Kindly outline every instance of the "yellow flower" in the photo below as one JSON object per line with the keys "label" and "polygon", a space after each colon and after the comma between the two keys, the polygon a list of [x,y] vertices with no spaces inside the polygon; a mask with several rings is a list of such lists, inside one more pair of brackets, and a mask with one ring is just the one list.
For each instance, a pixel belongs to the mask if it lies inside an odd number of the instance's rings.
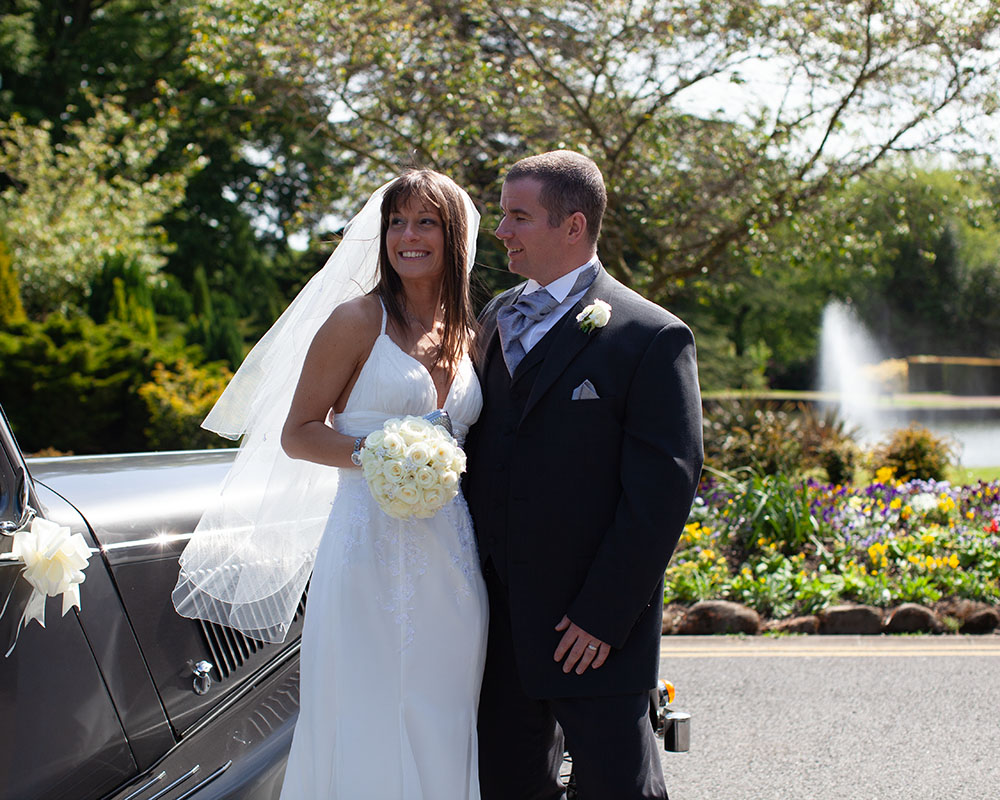
{"label": "yellow flower", "polygon": [[889,508],[893,510],[899,510],[902,506],[902,502],[901,498],[897,497],[889,503]]}
{"label": "yellow flower", "polygon": [[973,520],[975,516],[975,512],[971,509],[967,511],[965,515],[968,520]]}
{"label": "yellow flower", "polygon": [[713,550],[709,549],[706,549],[701,552],[699,557],[703,560],[709,562],[715,560],[715,554]]}
{"label": "yellow flower", "polygon": [[880,468],[876,472],[876,480],[878,483],[887,484],[891,481],[895,473],[895,468],[893,467],[885,466]]}
{"label": "yellow flower", "polygon": [[921,542],[926,545],[934,544],[935,538],[934,533],[926,532],[921,535]]}
{"label": "yellow flower", "polygon": [[956,553],[952,553],[948,560],[948,564],[951,568],[956,569],[960,566],[960,562]]}

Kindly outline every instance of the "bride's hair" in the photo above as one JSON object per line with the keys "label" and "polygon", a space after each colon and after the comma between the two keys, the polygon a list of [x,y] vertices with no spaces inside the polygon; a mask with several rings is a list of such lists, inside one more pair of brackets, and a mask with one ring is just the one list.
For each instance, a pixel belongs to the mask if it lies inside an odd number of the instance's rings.
{"label": "bride's hair", "polygon": [[436,362],[452,374],[469,345],[475,320],[470,297],[468,267],[468,221],[460,189],[451,178],[430,170],[412,170],[404,173],[388,187],[382,200],[379,263],[379,280],[373,291],[382,299],[388,315],[399,328],[406,328],[404,289],[400,278],[389,262],[386,240],[389,218],[413,200],[425,203],[436,209],[441,218],[444,236],[444,270],[441,301],[444,309],[444,333]]}

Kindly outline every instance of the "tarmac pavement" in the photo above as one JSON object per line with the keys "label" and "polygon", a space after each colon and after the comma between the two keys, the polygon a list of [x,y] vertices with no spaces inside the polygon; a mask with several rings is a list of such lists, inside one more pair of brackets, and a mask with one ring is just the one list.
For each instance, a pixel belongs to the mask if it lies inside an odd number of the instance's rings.
{"label": "tarmac pavement", "polygon": [[678,693],[673,708],[692,713],[690,752],[661,754],[671,800],[983,800],[1000,797],[1000,715],[997,711],[1000,685],[1000,636],[952,636],[909,636],[663,637],[660,675],[674,683]]}

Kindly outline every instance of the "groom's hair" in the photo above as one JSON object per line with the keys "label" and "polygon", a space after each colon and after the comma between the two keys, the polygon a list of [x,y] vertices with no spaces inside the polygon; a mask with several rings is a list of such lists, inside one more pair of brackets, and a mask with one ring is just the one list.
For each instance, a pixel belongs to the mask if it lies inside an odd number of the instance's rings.
{"label": "groom's hair", "polygon": [[528,178],[537,180],[542,184],[538,202],[548,211],[548,221],[551,228],[561,225],[568,216],[580,211],[586,219],[590,244],[595,245],[598,239],[607,202],[607,194],[602,174],[593,160],[577,152],[566,150],[556,150],[524,158],[512,165],[505,176],[505,182]]}

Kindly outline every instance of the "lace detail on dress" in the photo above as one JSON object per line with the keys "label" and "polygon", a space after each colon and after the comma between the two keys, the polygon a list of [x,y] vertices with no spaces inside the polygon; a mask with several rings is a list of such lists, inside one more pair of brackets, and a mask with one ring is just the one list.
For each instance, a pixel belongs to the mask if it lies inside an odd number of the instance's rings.
{"label": "lace detail on dress", "polygon": [[405,649],[414,641],[415,628],[412,613],[414,609],[413,601],[417,579],[426,573],[429,560],[427,550],[422,541],[433,533],[427,530],[415,520],[398,520],[386,517],[389,522],[382,526],[374,544],[377,560],[392,580],[381,588],[379,598],[383,609],[391,614],[401,632],[401,647]]}
{"label": "lace detail on dress", "polygon": [[458,549],[452,550],[451,559],[453,567],[459,571],[465,579],[456,583],[454,595],[457,603],[472,594],[472,587],[480,574],[478,552],[471,520],[464,497],[460,494],[439,512],[454,529],[457,534]]}

